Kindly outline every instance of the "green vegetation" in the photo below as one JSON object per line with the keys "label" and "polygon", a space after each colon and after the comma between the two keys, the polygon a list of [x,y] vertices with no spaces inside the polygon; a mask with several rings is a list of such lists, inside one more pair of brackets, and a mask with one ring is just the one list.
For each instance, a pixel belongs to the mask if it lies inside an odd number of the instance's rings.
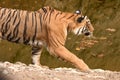
{"label": "green vegetation", "polygon": [[[83,14],[87,15],[90,18],[93,25],[95,29],[94,36],[97,38],[93,39],[90,39],[86,38],[83,36],[75,36],[71,34],[69,34],[68,39],[66,42],[66,46],[70,51],[74,53],[81,58],[92,68],[99,68],[113,70],[120,71],[120,27],[120,0],[0,0],[0,6],[3,7],[14,8],[28,10],[37,10],[42,7],[47,5],[50,6],[51,6],[59,10],[64,11],[73,12],[78,9],[82,10]],[[14,62],[19,61],[23,62],[27,64],[31,63],[31,56],[30,51],[31,53],[31,48],[28,46],[24,46],[26,45],[12,43],[5,41],[2,40],[0,43],[0,61],[7,61]],[[64,62],[59,60],[53,56],[49,55],[49,54],[45,49],[42,55],[41,62],[41,63],[50,67],[62,67],[64,66],[69,67],[73,67],[71,64],[67,63],[67,64]]]}

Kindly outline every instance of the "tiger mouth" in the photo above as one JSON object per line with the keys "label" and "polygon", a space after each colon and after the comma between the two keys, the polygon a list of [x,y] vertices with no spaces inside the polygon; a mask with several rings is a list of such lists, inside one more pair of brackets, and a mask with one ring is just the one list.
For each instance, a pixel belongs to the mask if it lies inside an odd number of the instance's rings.
{"label": "tiger mouth", "polygon": [[93,33],[91,32],[87,32],[83,34],[88,37],[92,37],[93,35]]}
{"label": "tiger mouth", "polygon": [[88,36],[92,33],[89,32],[84,33],[85,36]]}

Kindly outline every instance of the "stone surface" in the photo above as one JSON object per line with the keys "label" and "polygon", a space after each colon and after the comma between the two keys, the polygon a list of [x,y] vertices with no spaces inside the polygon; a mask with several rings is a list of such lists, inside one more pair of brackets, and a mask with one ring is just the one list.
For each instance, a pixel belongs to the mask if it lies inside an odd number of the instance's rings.
{"label": "stone surface", "polygon": [[70,68],[57,68],[53,69],[43,68],[39,66],[36,66],[31,64],[28,66],[20,62],[15,63],[15,64],[7,62],[2,63],[1,61],[0,66],[0,80],[120,80],[120,72],[113,71],[98,69],[91,70],[91,72],[82,72],[76,69]]}

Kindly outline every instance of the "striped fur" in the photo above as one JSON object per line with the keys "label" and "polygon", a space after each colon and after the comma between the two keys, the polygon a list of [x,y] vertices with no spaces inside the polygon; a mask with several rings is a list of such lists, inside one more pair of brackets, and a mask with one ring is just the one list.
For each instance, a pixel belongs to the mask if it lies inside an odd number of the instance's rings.
{"label": "striped fur", "polygon": [[41,24],[40,16],[43,15],[36,12],[31,11],[27,11],[12,9],[1,8],[0,13],[0,30],[2,37],[2,39],[6,39],[6,40],[18,43],[30,44],[28,43],[34,44],[39,34],[37,34],[37,32],[41,32],[40,29],[41,25],[40,22]]}
{"label": "striped fur", "polygon": [[[32,46],[32,51],[33,57],[32,55],[33,62],[34,64],[39,65],[40,65],[39,60],[41,52],[42,52],[43,46],[45,46],[51,54],[64,59],[70,62],[71,62],[77,67],[82,70],[87,70],[89,69],[87,65],[83,62],[79,61],[82,59],[79,59],[74,55],[69,52],[64,46],[66,40],[67,34],[67,33],[72,31],[73,32],[78,35],[81,34],[85,34],[90,35],[90,33],[92,33],[94,29],[91,24],[89,19],[81,14],[76,13],[72,13],[62,12],[54,9],[50,7],[44,7],[36,11],[30,11],[20,10],[14,9],[0,8],[0,38],[13,42],[26,44]],[[74,60],[78,60],[78,62],[76,61]],[[83,66],[85,67],[83,68],[82,66]],[[83,64],[81,65],[79,64]],[[67,55],[64,55],[65,54]]]}

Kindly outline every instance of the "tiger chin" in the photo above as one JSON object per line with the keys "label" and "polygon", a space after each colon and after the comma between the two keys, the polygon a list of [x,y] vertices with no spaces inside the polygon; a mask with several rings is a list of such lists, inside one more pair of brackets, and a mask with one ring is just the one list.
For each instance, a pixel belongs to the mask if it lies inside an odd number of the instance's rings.
{"label": "tiger chin", "polygon": [[92,36],[94,29],[90,21],[87,16],[83,16],[81,12],[80,11],[76,11],[76,13],[74,13],[62,12],[47,6],[42,8],[37,11],[29,11],[14,9],[4,8],[0,8],[0,38],[13,42],[17,43],[21,43],[23,44],[32,46],[32,63],[36,65],[40,65],[40,56],[42,52],[44,46],[48,51],[51,55],[56,55],[54,56],[59,57],[73,64],[74,66],[82,71],[89,71],[90,69],[86,63],[81,59],[80,59],[64,47],[68,32],[72,32],[76,34],[74,35],[78,35],[83,34],[87,36]]}

